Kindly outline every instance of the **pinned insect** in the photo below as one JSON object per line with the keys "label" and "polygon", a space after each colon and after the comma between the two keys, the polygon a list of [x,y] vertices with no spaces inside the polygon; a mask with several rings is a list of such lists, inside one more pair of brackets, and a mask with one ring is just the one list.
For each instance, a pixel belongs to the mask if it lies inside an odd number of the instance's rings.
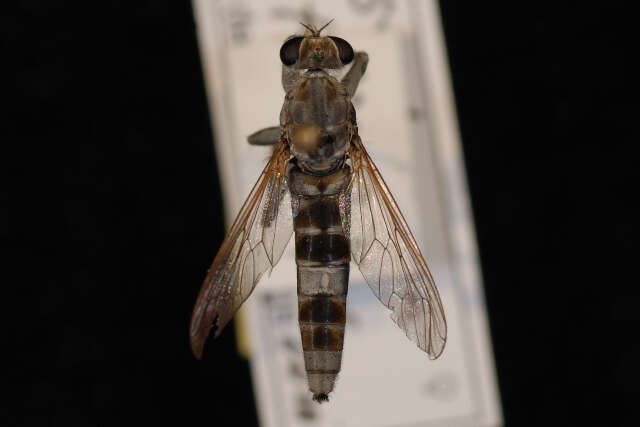
{"label": "pinned insect", "polygon": [[[305,35],[288,37],[281,48],[282,82],[286,95],[280,115],[280,126],[263,129],[251,135],[248,142],[255,145],[274,145],[273,154],[239,213],[211,266],[195,305],[190,328],[191,346],[197,358],[201,357],[204,345],[214,324],[216,337],[251,293],[263,274],[277,264],[294,230],[300,329],[309,388],[317,402],[326,401],[340,370],[343,346],[350,259],[356,264],[376,297],[390,310],[392,319],[416,345],[434,359],[442,353],[446,341],[447,327],[441,300],[426,263],[392,195],[358,135],[355,110],[351,101],[368,64],[368,54],[355,52],[347,41],[338,37],[319,35],[331,21],[320,29],[304,24]],[[351,67],[340,81],[327,71],[340,69],[351,62]]]}

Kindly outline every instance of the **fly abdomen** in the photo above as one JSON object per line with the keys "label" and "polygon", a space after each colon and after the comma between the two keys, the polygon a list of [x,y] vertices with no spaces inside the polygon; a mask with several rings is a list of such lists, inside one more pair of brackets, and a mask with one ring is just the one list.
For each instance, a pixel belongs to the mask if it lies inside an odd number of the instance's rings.
{"label": "fly abdomen", "polygon": [[339,204],[339,194],[345,190],[348,183],[349,169],[342,169],[329,176],[319,177],[308,175],[295,167],[290,170],[290,185],[292,197],[297,197],[294,209],[294,223],[298,280],[299,321],[305,365],[308,377],[309,388],[315,401],[325,401],[332,390],[341,365],[346,317],[346,300],[348,285],[350,253],[350,242],[344,229]]}
{"label": "fly abdomen", "polygon": [[348,286],[349,264],[322,267],[298,266],[298,280],[299,324],[301,334],[305,365],[308,377],[309,388],[315,400],[323,401],[328,399],[328,394],[332,391],[337,375],[340,371],[346,319],[346,299]]}
{"label": "fly abdomen", "polygon": [[346,299],[348,287],[349,265],[349,243],[344,234],[331,234],[326,230],[311,227],[303,229],[296,228],[296,257],[298,276],[299,323],[309,387],[316,401],[325,401],[332,390],[338,373],[340,371],[346,319]]}
{"label": "fly abdomen", "polygon": [[326,232],[321,232],[320,234],[314,235],[296,235],[296,259],[300,261],[298,265],[312,266],[317,265],[323,266],[328,265],[344,264],[345,260],[349,262],[350,253],[349,242],[345,236],[341,234],[330,234]]}

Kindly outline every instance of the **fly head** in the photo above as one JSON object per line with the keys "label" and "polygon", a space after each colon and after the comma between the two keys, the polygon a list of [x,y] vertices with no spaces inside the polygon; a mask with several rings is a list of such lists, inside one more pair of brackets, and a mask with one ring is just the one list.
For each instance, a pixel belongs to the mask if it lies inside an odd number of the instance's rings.
{"label": "fly head", "polygon": [[292,36],[283,44],[280,50],[280,58],[283,64],[287,66],[292,66],[298,69],[308,69],[312,70],[325,69],[337,69],[351,62],[354,56],[354,52],[350,44],[342,38],[330,36],[320,36],[320,33],[331,21],[319,29],[312,25],[301,24],[306,28],[304,36]]}

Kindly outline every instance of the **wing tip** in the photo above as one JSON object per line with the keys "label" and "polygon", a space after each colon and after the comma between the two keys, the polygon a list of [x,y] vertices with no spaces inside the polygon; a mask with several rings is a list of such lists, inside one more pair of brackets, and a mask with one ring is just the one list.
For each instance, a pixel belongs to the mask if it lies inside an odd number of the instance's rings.
{"label": "wing tip", "polygon": [[190,333],[190,344],[192,352],[197,359],[200,360],[203,354],[205,344],[211,333],[211,329],[214,329],[213,337],[216,338],[219,336],[229,320],[228,318],[221,318],[222,314],[219,312],[215,312],[213,320],[208,327],[204,330],[196,323],[192,323]]}
{"label": "wing tip", "polygon": [[442,340],[442,344],[437,351],[434,351],[434,347],[431,342],[429,346],[430,348],[426,350],[424,350],[428,353],[430,360],[435,360],[439,358],[443,353],[446,346],[446,338]]}
{"label": "wing tip", "polygon": [[428,352],[429,358],[431,360],[436,360],[443,354],[445,346],[444,344],[441,349],[436,353],[432,352]]}
{"label": "wing tip", "polygon": [[201,360],[203,353],[204,343],[201,339],[192,336],[191,343],[191,349],[194,356],[197,360]]}

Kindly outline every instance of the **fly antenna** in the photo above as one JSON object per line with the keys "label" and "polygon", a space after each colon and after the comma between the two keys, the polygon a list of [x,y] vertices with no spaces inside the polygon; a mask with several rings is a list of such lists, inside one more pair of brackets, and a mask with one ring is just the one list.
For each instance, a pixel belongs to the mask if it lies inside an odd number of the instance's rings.
{"label": "fly antenna", "polygon": [[332,19],[329,21],[323,26],[318,30],[318,36],[320,32],[335,20],[333,19]]}
{"label": "fly antenna", "polygon": [[301,25],[306,28],[309,33],[310,33],[312,37],[317,37],[319,32],[317,31],[313,25],[308,25],[301,22],[300,23]]}
{"label": "fly antenna", "polygon": [[310,25],[300,22],[300,24],[304,27],[310,32],[312,37],[319,37],[321,31],[334,21],[334,19],[332,19],[319,29],[316,29],[314,25]]}

